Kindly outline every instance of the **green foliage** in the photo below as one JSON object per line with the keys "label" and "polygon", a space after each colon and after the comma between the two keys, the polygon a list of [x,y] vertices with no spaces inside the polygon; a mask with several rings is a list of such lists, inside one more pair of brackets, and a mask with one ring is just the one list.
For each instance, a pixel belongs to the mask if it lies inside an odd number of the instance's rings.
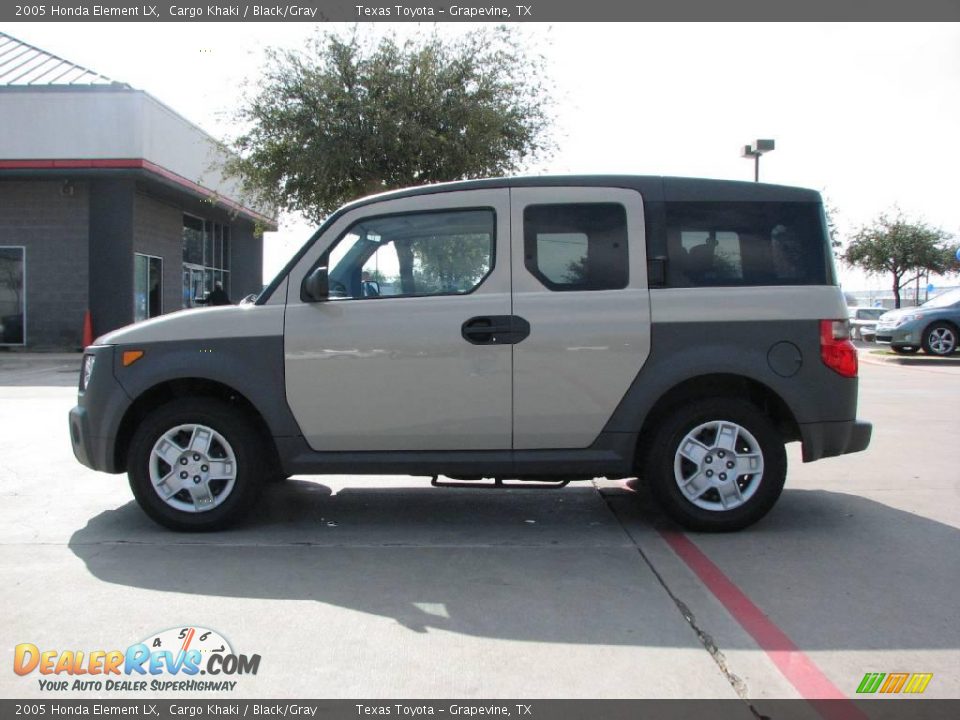
{"label": "green foliage", "polygon": [[457,40],[444,40],[435,33],[423,39],[399,43],[392,34],[375,43],[362,39],[357,28],[348,34],[318,33],[303,52],[269,50],[265,75],[254,95],[246,97],[236,117],[247,130],[232,143],[236,156],[228,164],[228,172],[241,178],[248,193],[319,222],[343,203],[364,195],[407,186],[513,173],[552,151],[542,57],[527,54],[516,31],[502,26],[477,31]]}
{"label": "green foliage", "polygon": [[839,212],[837,208],[829,198],[824,197],[824,210],[831,247],[836,251],[840,248],[842,243],[839,238],[839,233],[837,219]]}
{"label": "green foliage", "polygon": [[464,291],[474,286],[490,268],[491,252],[491,238],[486,235],[459,235],[453,243],[449,237],[439,238],[420,238],[411,243],[415,259],[415,270],[421,274],[421,282],[429,286],[432,292],[443,292]]}
{"label": "green foliage", "polygon": [[933,228],[922,222],[908,222],[898,210],[894,217],[882,214],[870,224],[862,227],[855,232],[841,259],[849,265],[859,267],[871,274],[890,274],[896,307],[900,307],[900,289],[924,273],[945,274],[958,271],[954,255],[957,249],[945,244],[950,235],[941,229]]}

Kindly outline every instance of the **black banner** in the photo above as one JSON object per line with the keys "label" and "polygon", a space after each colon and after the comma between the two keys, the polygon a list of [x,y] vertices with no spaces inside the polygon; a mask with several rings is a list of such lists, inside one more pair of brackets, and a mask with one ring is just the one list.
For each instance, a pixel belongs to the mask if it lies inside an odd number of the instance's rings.
{"label": "black banner", "polygon": [[960,0],[915,0],[910,3],[885,0],[864,3],[859,0],[723,0],[590,0],[458,0],[449,2],[398,0],[230,0],[208,3],[193,0],[54,0],[27,1],[22,3],[3,3],[0,7],[0,22],[30,21],[71,22],[77,21],[204,22],[519,22],[678,21],[694,20],[739,22],[823,20],[832,21],[960,21]]}
{"label": "black banner", "polygon": [[40,700],[0,700],[0,719],[33,718],[45,720],[82,717],[105,718],[133,718],[152,720],[213,720],[225,718],[247,718],[254,720],[281,718],[337,720],[356,720],[360,718],[450,718],[471,720],[493,718],[520,720],[686,720],[700,718],[715,720],[754,720],[766,718],[773,720],[809,720],[816,717],[857,720],[953,720],[960,716],[960,700],[843,700],[821,701],[784,700],[761,701],[713,700],[342,700],[159,700],[155,699],[105,700],[44,699]]}

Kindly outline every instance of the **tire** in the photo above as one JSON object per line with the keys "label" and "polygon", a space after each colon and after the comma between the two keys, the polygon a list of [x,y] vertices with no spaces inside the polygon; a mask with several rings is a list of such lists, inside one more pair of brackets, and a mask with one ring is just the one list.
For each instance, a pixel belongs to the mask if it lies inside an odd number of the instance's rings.
{"label": "tire", "polygon": [[[681,406],[662,423],[650,442],[641,473],[650,481],[653,494],[667,515],[688,529],[701,531],[724,532],[742,529],[758,521],[772,508],[782,491],[786,476],[787,461],[783,440],[769,419],[750,403],[734,398],[711,398]],[[730,474],[730,463],[737,477],[722,477]],[[752,473],[742,472],[747,468],[754,469]],[[683,483],[688,491],[680,490]]]}
{"label": "tire", "polygon": [[223,529],[238,522],[250,509],[259,495],[264,474],[262,442],[250,421],[232,405],[212,397],[175,400],[156,409],[143,420],[132,437],[128,458],[128,476],[131,489],[139,505],[150,518],[168,528],[179,531],[209,531]]}
{"label": "tire", "polygon": [[912,355],[918,352],[919,348],[911,346],[891,346],[891,349],[894,353],[902,355]]}
{"label": "tire", "polygon": [[925,354],[941,357],[949,356],[957,350],[958,336],[957,328],[947,322],[936,322],[924,329],[922,345]]}

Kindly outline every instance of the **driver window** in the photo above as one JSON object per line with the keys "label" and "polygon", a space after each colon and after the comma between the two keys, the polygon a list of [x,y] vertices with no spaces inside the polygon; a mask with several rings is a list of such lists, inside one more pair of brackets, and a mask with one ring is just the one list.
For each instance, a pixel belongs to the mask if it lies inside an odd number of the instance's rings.
{"label": "driver window", "polygon": [[419,296],[468,293],[477,288],[494,266],[495,216],[491,209],[431,212],[369,218],[354,224],[328,252],[326,259],[331,299],[358,299]]}

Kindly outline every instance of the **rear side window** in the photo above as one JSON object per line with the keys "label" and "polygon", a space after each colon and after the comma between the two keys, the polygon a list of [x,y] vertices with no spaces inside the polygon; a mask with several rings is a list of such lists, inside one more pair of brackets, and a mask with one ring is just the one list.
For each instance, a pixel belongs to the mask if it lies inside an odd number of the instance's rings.
{"label": "rear side window", "polygon": [[625,207],[615,203],[583,203],[570,204],[531,205],[524,208],[524,240],[525,266],[544,286],[555,291],[574,291],[616,289],[627,287],[628,279],[628,250]]}
{"label": "rear side window", "polygon": [[763,285],[812,285],[833,284],[832,263],[820,205],[815,203],[781,202],[667,202],[666,207],[667,241],[667,285],[673,287]]}

